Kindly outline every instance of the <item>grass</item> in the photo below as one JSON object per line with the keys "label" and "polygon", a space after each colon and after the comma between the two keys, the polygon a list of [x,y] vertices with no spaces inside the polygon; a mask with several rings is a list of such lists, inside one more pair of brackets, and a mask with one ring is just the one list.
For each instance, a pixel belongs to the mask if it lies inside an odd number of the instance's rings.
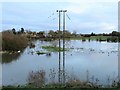
{"label": "grass", "polygon": [[38,55],[47,54],[47,52],[43,52],[37,51],[36,52]]}
{"label": "grass", "polygon": [[[66,82],[64,83],[55,82],[56,75],[57,73],[54,68],[52,69],[50,69],[50,75],[49,73],[50,82],[49,84],[45,84],[45,79],[46,81],[45,76],[45,72],[46,71],[42,70],[35,72],[32,71],[29,75],[28,81],[28,85],[25,86],[29,87],[33,87],[44,88],[118,88],[119,86],[118,87],[118,83],[117,81],[113,79],[111,79],[115,82],[111,84],[113,85],[107,86],[105,84],[105,86],[101,84],[99,84],[99,80],[98,79],[94,77],[91,82],[91,77],[89,75],[89,71],[86,72],[88,80],[86,81],[87,80],[83,81],[79,80],[76,76],[75,77],[73,73],[73,75],[69,75],[66,71],[65,73],[66,77]],[[64,72],[61,72],[61,76],[63,73]],[[108,82],[107,82],[108,84],[110,83]]]}
{"label": "grass", "polygon": [[91,36],[90,39],[93,40],[102,39],[103,40],[107,40],[108,37],[111,37],[109,36]]}
{"label": "grass", "polygon": [[[59,47],[49,46],[42,46],[42,49],[46,49],[48,51],[55,52],[59,52]],[[68,50],[66,47],[64,51],[63,48],[60,48],[60,52],[67,51],[68,51]]]}
{"label": "grass", "polygon": [[[29,73],[27,81],[27,84],[23,85],[13,86],[5,86],[3,87],[4,89],[9,88],[7,89],[12,88],[10,89],[15,88],[13,89],[22,88],[29,88],[27,89],[32,88],[39,88],[37,89],[44,88],[52,88],[52,89],[56,88],[54,89],[59,88],[65,88],[63,89],[68,88],[87,88],[87,90],[90,89],[97,88],[97,90],[100,89],[100,90],[105,88],[106,89],[108,88],[109,90],[119,88],[119,85],[117,81],[115,81],[112,85],[108,86],[105,85],[105,86],[101,84],[97,83],[99,82],[95,80],[98,78],[93,78],[93,79],[90,77],[89,76],[88,72],[89,73],[87,70],[87,75],[89,78],[89,80],[87,81],[83,81],[79,80],[76,76],[72,75],[69,75],[69,74],[65,72],[66,74],[66,83],[61,83],[52,81],[52,83],[46,84],[45,81],[46,83],[46,78],[45,76],[46,74],[44,70],[40,70],[38,71],[33,72],[35,71],[33,71]],[[55,80],[56,76],[56,72],[55,69],[51,69],[50,73],[49,77],[52,78],[52,80]],[[62,76],[63,71],[61,74]],[[52,77],[50,77],[51,76],[52,74]],[[93,81],[90,80],[92,79]],[[108,83],[109,85],[109,82]]]}
{"label": "grass", "polygon": [[84,37],[80,36],[82,37],[78,37],[66,38],[67,41],[67,39],[74,40],[90,40],[88,39],[93,40],[98,40],[96,39],[100,40],[98,39],[107,40],[107,38],[111,37],[109,36],[94,36],[88,37]]}

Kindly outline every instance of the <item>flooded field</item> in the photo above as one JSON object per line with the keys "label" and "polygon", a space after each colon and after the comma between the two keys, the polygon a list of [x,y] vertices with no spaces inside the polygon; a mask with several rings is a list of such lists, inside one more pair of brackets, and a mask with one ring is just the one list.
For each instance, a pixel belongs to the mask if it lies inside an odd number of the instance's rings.
{"label": "flooded field", "polygon": [[[98,82],[104,84],[108,83],[108,78],[111,82],[114,79],[116,79],[118,75],[118,43],[99,42],[93,41],[87,41],[83,42],[80,40],[67,40],[66,43],[66,48],[70,50],[65,51],[65,71],[69,76],[77,78],[80,80],[86,81],[89,77],[89,80],[93,80],[94,82],[93,78],[94,78],[100,81]],[[50,77],[51,70],[55,70],[56,74],[55,75],[55,82],[58,82],[58,70],[59,66],[58,52],[53,52],[47,51],[47,50],[42,48],[42,46],[50,45],[53,46],[58,46],[58,41],[53,41],[49,42],[41,41],[38,40],[33,42],[35,44],[35,48],[30,48],[29,46],[22,52],[18,54],[3,54],[2,59],[3,60],[0,64],[1,66],[2,64],[2,71],[3,85],[23,85],[27,83],[28,79],[29,73],[33,71],[44,70],[46,74],[45,75],[46,79],[45,82],[47,83],[51,82]],[[39,56],[36,52],[38,51],[50,53],[50,55],[44,54],[40,54]],[[62,51],[61,53],[61,59],[62,57]],[[62,59],[61,61],[61,66],[62,64]]]}

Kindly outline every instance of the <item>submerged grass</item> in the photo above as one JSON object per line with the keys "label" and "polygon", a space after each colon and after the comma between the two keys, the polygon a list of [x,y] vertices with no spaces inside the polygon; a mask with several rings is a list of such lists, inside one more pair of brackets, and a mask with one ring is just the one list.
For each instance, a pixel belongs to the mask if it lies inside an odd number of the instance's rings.
{"label": "submerged grass", "polygon": [[47,52],[44,52],[36,51],[36,54],[40,55],[45,54],[47,54]]}
{"label": "submerged grass", "polygon": [[[55,52],[59,52],[59,47],[51,46],[42,46],[42,49],[46,49],[48,51]],[[64,51],[63,48],[60,48],[60,52],[67,51],[68,51],[68,50],[66,47]]]}

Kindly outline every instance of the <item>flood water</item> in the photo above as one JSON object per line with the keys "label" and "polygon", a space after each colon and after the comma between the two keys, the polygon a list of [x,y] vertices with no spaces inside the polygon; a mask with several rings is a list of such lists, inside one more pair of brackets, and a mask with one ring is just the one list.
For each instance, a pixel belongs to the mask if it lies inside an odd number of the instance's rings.
{"label": "flood water", "polygon": [[[107,83],[107,79],[109,76],[110,80],[115,79],[118,75],[118,43],[114,43],[100,42],[92,41],[88,42],[88,41],[83,42],[79,40],[69,40],[67,41],[66,42],[66,48],[69,48],[69,51],[66,51],[65,54],[65,70],[69,76],[70,75],[72,77],[76,77],[81,80],[86,80],[87,74],[89,74],[89,78],[94,77],[99,79],[100,83],[105,84]],[[34,52],[39,51],[46,51],[42,49],[41,46],[50,45],[55,46],[53,45],[58,45],[58,41],[53,41],[49,42],[41,41],[37,40],[37,41],[32,42],[35,43],[36,47],[30,49],[29,46],[21,53],[19,54],[3,54],[2,59],[2,63],[1,61],[0,65],[2,65],[2,81],[3,85],[23,85],[27,83],[27,79],[30,72],[33,71],[44,70],[46,73],[46,82],[49,82],[49,77],[50,69],[55,69],[56,72],[58,72],[59,63],[57,62],[59,61],[58,56],[58,52],[51,52],[51,56],[46,56],[45,54],[41,55],[38,55]],[[62,59],[61,63],[62,66]],[[58,80],[57,78],[56,81]],[[61,53],[62,56],[62,52]]]}

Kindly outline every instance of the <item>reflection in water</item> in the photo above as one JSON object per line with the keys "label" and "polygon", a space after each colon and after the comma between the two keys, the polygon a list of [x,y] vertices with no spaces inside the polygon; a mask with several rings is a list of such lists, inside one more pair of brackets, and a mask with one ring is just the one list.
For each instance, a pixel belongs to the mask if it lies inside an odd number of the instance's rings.
{"label": "reflection in water", "polygon": [[[99,88],[106,87],[107,89],[108,87],[115,87],[118,86],[119,81],[118,81],[117,77],[114,77],[114,78],[109,76],[107,76],[107,78],[105,79],[106,80],[106,84],[102,84],[102,83],[100,83],[100,80],[96,76],[93,75],[93,76],[90,76],[88,69],[86,72],[85,76],[86,76],[86,80],[84,80],[81,82],[81,80],[79,79],[79,77],[76,76],[74,73],[70,73],[66,71],[66,72],[61,72],[61,76],[62,76],[63,73],[65,73],[65,82],[63,82],[64,81],[63,79],[64,79],[64,78],[61,77],[62,80],[63,80],[62,82],[57,81],[57,79],[59,79],[58,73],[57,75],[58,71],[55,70],[54,68],[53,69],[50,69],[50,72],[49,75],[46,77],[47,72],[45,72],[44,70],[32,71],[29,73],[28,77],[27,77],[28,79],[27,80],[27,84],[31,86],[34,86],[34,87],[43,87],[45,84],[49,86],[49,85],[55,85],[56,84],[56,85],[59,85],[59,84],[61,85],[63,83],[63,86],[65,84],[66,86],[69,86],[70,85],[71,87],[75,87],[77,85],[78,86],[79,85],[79,87],[81,88],[81,87],[86,87],[87,88],[88,87],[88,88],[91,88],[91,87],[94,88],[94,87],[99,87]],[[48,83],[49,82],[49,83]]]}
{"label": "reflection in water", "polygon": [[[19,56],[20,58],[21,53],[15,53],[11,54],[7,53],[3,53],[5,54],[2,54],[2,63],[9,63],[13,61],[18,60]],[[0,61],[0,63],[1,63],[1,62]]]}
{"label": "reflection in water", "polygon": [[[106,84],[106,77],[109,76],[112,78],[116,77],[118,74],[118,51],[118,45],[117,43],[97,42],[93,41],[89,42],[84,42],[84,43],[79,40],[72,40],[70,41],[66,41],[66,48],[70,48],[70,50],[68,51],[66,51],[65,56],[66,60],[65,61],[65,75],[66,75],[70,74],[71,78],[76,77],[80,80],[82,81],[86,80],[86,76],[91,79],[90,80],[94,81],[95,78],[98,78],[101,84]],[[2,59],[3,57],[3,62],[1,63],[7,63],[2,65],[3,72],[2,70],[3,78],[2,76],[3,81],[3,85],[19,85],[28,83],[26,81],[26,80],[29,74],[29,72],[34,71],[42,70],[46,71],[45,76],[47,80],[46,82],[49,83],[49,76],[51,78],[52,77],[54,77],[54,73],[56,73],[56,79],[58,82],[59,78],[58,80],[59,76],[62,82],[63,80],[63,57],[63,52],[61,55],[61,63],[60,65],[61,67],[59,71],[59,53],[57,52],[51,52],[50,51],[51,55],[49,58],[47,55],[38,55],[37,56],[36,51],[46,51],[40,47],[50,45],[56,45],[56,41],[47,42],[41,41],[35,41],[37,42],[32,42],[34,43],[36,47],[34,48],[26,48],[22,55],[18,54],[3,54]],[[86,70],[90,71],[89,72],[89,75],[86,75]],[[55,69],[56,72],[53,72],[55,70],[52,70],[51,71],[49,70],[54,68]],[[62,39],[61,41],[61,46],[63,46]],[[32,51],[33,52],[32,56],[30,53],[28,53]],[[55,80],[52,78],[52,80],[50,79],[50,81],[53,81]],[[72,72],[72,69],[74,69],[74,72]],[[10,63],[13,61],[14,61],[14,63]],[[60,76],[58,75],[60,72]],[[71,75],[71,73],[73,74],[75,75]],[[52,71],[52,75],[51,73],[50,75],[51,72]],[[112,74],[115,73],[114,75]]]}

